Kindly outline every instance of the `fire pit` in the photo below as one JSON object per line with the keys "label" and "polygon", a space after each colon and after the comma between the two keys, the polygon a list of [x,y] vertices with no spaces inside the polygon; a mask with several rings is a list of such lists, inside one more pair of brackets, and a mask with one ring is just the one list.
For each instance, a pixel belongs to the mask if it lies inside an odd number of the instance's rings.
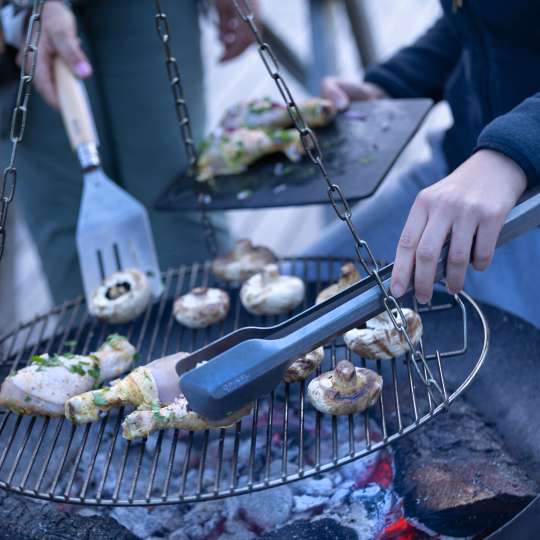
{"label": "fire pit", "polygon": [[[487,323],[482,311],[470,298],[438,295],[436,302],[422,313],[426,339],[423,344],[431,369],[444,390],[447,402],[433,400],[407,356],[387,361],[368,361],[350,354],[340,338],[327,346],[322,371],[330,368],[342,357],[376,370],[384,377],[384,392],[377,405],[361,416],[331,417],[318,414],[304,398],[307,382],[283,385],[257,402],[252,414],[231,428],[197,433],[172,430],[157,433],[140,442],[125,442],[118,431],[126,410],[112,411],[96,424],[76,427],[63,419],[30,418],[4,412],[0,420],[0,485],[7,490],[51,501],[103,506],[94,512],[112,516],[143,538],[154,536],[157,530],[178,539],[239,538],[282,538],[296,533],[301,538],[351,538],[410,539],[437,538],[435,531],[447,507],[459,508],[454,516],[466,517],[469,507],[457,499],[443,502],[444,508],[415,505],[414,489],[441,491],[441,483],[426,487],[423,467],[441,467],[441,462],[451,463],[457,446],[469,449],[473,446],[487,448],[485,456],[497,456],[493,469],[501,470],[501,462],[513,464],[504,471],[517,482],[517,487],[498,482],[501,493],[478,493],[478,500],[490,499],[487,509],[506,509],[508,519],[534,496],[534,482],[518,474],[511,457],[499,451],[503,443],[485,443],[495,440],[494,430],[485,433],[472,411],[444,414],[446,407],[471,383],[487,352]],[[141,352],[140,363],[177,350],[192,350],[239,326],[275,324],[278,318],[254,318],[241,309],[237,290],[231,290],[232,306],[229,318],[217,327],[192,332],[176,324],[171,315],[173,298],[195,286],[217,284],[211,276],[208,264],[197,264],[164,273],[165,295],[136,322],[113,330],[126,334]],[[49,315],[38,317],[1,339],[3,377],[39,350],[61,351],[69,341],[77,341],[77,350],[88,351],[113,329],[89,318],[81,298],[54,309]],[[310,305],[320,289],[337,278],[342,259],[287,259],[279,263],[308,281],[308,296],[302,309]],[[442,428],[435,422],[421,430],[420,437],[400,438],[426,423],[442,412]],[[460,433],[467,427],[480,435],[469,440]],[[421,515],[432,529],[406,516]],[[453,493],[453,470],[447,476],[448,492]],[[480,480],[493,484],[491,468]],[[147,505],[148,509],[110,508]],[[397,455],[386,447],[396,441]],[[441,352],[440,359],[432,354],[436,344]],[[442,429],[448,439],[435,440]],[[460,537],[471,536],[463,530],[453,534]],[[175,508],[162,504],[188,503]],[[461,489],[468,489],[468,479],[462,481]],[[484,514],[474,530],[483,525]],[[282,536],[271,536],[280,528]]]}

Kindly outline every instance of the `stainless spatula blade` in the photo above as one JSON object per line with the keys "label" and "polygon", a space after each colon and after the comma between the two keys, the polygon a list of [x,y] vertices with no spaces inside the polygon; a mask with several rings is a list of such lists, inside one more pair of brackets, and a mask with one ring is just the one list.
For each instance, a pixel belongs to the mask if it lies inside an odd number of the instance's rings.
{"label": "stainless spatula blade", "polygon": [[93,291],[99,286],[105,277],[120,269],[135,268],[146,274],[149,280],[154,298],[158,298],[162,291],[161,278],[148,213],[144,206],[108,178],[100,168],[84,173],[84,185],[76,233],[76,241],[85,294],[88,301]]}

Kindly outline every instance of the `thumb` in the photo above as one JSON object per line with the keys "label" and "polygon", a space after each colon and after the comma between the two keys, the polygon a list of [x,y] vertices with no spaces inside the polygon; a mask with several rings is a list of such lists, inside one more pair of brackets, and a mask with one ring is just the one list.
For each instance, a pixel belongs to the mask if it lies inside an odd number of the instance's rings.
{"label": "thumb", "polygon": [[83,78],[88,78],[92,73],[92,68],[85,54],[81,49],[79,40],[74,29],[65,29],[59,30],[51,34],[51,41],[58,54],[68,65],[76,76]]}
{"label": "thumb", "polygon": [[321,93],[322,97],[328,99],[334,103],[338,110],[344,110],[348,108],[350,102],[349,97],[342,87],[339,79],[332,77],[325,77],[322,82],[321,87]]}

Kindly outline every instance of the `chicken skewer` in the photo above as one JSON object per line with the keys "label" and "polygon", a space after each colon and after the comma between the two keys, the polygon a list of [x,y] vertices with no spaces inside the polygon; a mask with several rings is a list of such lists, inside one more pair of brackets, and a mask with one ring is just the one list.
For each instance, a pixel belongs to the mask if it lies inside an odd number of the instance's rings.
{"label": "chicken skewer", "polygon": [[101,412],[126,405],[148,409],[173,402],[179,393],[179,378],[175,369],[176,363],[189,354],[182,352],[161,358],[143,366],[138,367],[124,378],[113,381],[110,386],[101,389],[88,391],[75,396],[68,400],[65,407],[65,415],[72,422],[80,424],[97,421]]}
{"label": "chicken skewer", "polygon": [[136,352],[134,347],[122,336],[111,334],[96,352],[87,356],[66,353],[52,356],[45,354],[33,356],[30,364],[5,379],[0,389],[0,405],[20,414],[30,414],[46,416],[63,416],[66,403],[71,397],[86,391],[108,379],[117,377],[130,368]]}

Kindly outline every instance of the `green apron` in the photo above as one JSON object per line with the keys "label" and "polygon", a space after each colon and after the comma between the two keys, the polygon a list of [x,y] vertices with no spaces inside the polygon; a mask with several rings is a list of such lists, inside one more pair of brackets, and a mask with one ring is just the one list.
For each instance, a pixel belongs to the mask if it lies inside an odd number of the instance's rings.
{"label": "green apron", "polygon": [[[90,0],[76,11],[83,47],[94,67],[94,76],[86,82],[96,121],[105,172],[148,207],[162,270],[208,257],[203,230],[197,212],[163,213],[154,211],[152,207],[158,195],[187,165],[172,96],[166,75],[162,46],[156,31],[154,19],[155,9],[153,0]],[[29,106],[27,129],[15,163],[19,171],[16,199],[25,217],[37,246],[55,301],[60,302],[81,293],[82,287],[75,245],[75,231],[82,186],[82,177],[77,160],[69,145],[59,113],[47,106],[35,91]],[[203,136],[205,115],[203,77],[198,20],[198,6],[196,1],[162,0],[162,6],[168,15],[172,38],[173,53],[178,61],[196,140]],[[225,250],[229,245],[225,215],[212,213],[213,222],[217,224],[220,248]],[[2,157],[5,163],[9,141],[3,141]]]}

